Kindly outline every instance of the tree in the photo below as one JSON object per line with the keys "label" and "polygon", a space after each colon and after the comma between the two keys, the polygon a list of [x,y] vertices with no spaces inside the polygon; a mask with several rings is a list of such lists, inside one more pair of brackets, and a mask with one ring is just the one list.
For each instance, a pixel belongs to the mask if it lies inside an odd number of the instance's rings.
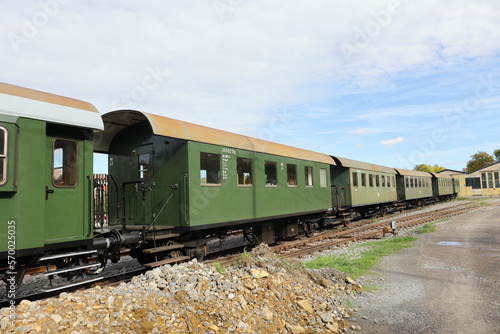
{"label": "tree", "polygon": [[494,150],[493,154],[497,161],[500,161],[500,149],[495,149],[497,150]]}
{"label": "tree", "polygon": [[492,156],[487,153],[483,151],[479,151],[471,156],[471,160],[469,160],[467,164],[467,168],[468,172],[472,172],[476,170],[480,169],[494,163],[495,161],[496,160]]}
{"label": "tree", "polygon": [[428,172],[435,173],[439,172],[446,169],[443,167],[441,167],[436,164],[433,166],[426,164],[418,164],[420,165],[416,165],[413,170],[418,171]]}

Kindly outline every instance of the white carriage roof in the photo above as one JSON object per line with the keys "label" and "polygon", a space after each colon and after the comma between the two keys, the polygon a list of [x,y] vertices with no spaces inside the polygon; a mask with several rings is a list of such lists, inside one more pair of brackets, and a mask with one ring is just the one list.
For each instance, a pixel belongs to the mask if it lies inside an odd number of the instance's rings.
{"label": "white carriage roof", "polygon": [[96,135],[94,145],[97,152],[108,152],[110,144],[115,136],[122,130],[127,127],[140,122],[148,121],[154,134],[174,138],[211,144],[281,156],[325,163],[335,165],[334,161],[329,155],[279,144],[263,140],[198,125],[143,112],[130,110],[121,110],[108,113],[103,116],[105,128],[102,135]]}
{"label": "white carriage roof", "polygon": [[334,159],[338,166],[341,166],[347,168],[355,168],[369,171],[389,173],[392,174],[396,174],[396,171],[392,168],[383,166],[350,159],[338,157],[336,156],[332,156],[333,160]]}
{"label": "white carriage roof", "polygon": [[22,117],[56,123],[98,130],[102,130],[104,128],[101,116],[95,106],[87,102],[30,89],[4,83],[0,83],[0,113],[16,117]]}

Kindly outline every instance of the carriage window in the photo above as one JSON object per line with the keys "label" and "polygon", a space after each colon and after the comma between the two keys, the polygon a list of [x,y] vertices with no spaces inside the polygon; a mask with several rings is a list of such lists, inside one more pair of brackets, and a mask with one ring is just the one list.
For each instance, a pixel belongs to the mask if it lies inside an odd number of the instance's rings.
{"label": "carriage window", "polygon": [[[322,168],[320,170],[320,187],[325,188],[327,187],[327,170]],[[357,176],[356,179],[357,181]]]}
{"label": "carriage window", "polygon": [[253,184],[252,181],[252,159],[242,158],[237,157],[237,169],[238,181],[238,185],[250,186]]}
{"label": "carriage window", "polygon": [[277,186],[277,162],[265,161],[265,179],[266,177],[265,185],[268,186]]}
{"label": "carriage window", "polygon": [[409,178],[405,177],[406,188],[409,188]]}
{"label": "carriage window", "polygon": [[289,186],[297,186],[297,165],[287,164],[287,182]]}
{"label": "carriage window", "polygon": [[313,167],[307,166],[305,168],[305,182],[306,186],[311,187],[313,186]]}
{"label": "carriage window", "polygon": [[365,187],[366,187],[366,175],[367,174],[363,173],[361,175],[361,185]]}
{"label": "carriage window", "polygon": [[59,139],[55,139],[53,143],[53,185],[57,187],[75,187],[78,182],[78,145],[75,141]]}
{"label": "carriage window", "polygon": [[352,175],[352,182],[354,187],[358,187],[358,174],[357,172],[353,172]]}
{"label": "carriage window", "polygon": [[150,156],[149,152],[145,154],[139,154],[138,158],[139,172],[139,178],[141,179],[145,179],[150,178],[151,174]]}
{"label": "carriage window", "polygon": [[4,127],[0,127],[0,186],[4,185],[6,183],[7,177],[7,144],[8,146],[7,139],[7,131]]}
{"label": "carriage window", "polygon": [[373,179],[373,175],[371,174],[368,175],[369,185],[371,187],[373,187],[374,184]]}
{"label": "carriage window", "polygon": [[221,185],[221,169],[220,164],[221,158],[220,154],[216,154],[200,152],[200,176],[202,185]]}
{"label": "carriage window", "polygon": [[384,187],[385,187],[385,177],[383,174],[381,177],[381,186]]}
{"label": "carriage window", "polygon": [[376,175],[376,187],[380,187],[380,176],[378,175]]}

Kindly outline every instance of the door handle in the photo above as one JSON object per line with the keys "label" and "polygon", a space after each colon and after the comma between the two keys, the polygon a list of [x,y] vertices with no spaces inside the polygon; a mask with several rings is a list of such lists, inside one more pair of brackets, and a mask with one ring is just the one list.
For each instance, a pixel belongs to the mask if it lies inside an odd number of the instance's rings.
{"label": "door handle", "polygon": [[48,194],[50,194],[54,193],[54,190],[53,189],[49,189],[47,185],[45,189],[46,197],[45,195],[47,201],[48,199]]}

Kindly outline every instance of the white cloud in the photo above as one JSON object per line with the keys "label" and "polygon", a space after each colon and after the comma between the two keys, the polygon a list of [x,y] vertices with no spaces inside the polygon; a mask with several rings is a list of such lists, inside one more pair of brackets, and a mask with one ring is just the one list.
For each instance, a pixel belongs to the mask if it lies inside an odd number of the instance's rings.
{"label": "white cloud", "polygon": [[357,128],[357,129],[350,131],[350,133],[360,135],[367,135],[371,133],[371,131],[369,129],[365,128]]}
{"label": "white cloud", "polygon": [[392,147],[396,145],[407,141],[407,140],[401,137],[398,137],[398,138],[381,141],[380,144],[385,147]]}

